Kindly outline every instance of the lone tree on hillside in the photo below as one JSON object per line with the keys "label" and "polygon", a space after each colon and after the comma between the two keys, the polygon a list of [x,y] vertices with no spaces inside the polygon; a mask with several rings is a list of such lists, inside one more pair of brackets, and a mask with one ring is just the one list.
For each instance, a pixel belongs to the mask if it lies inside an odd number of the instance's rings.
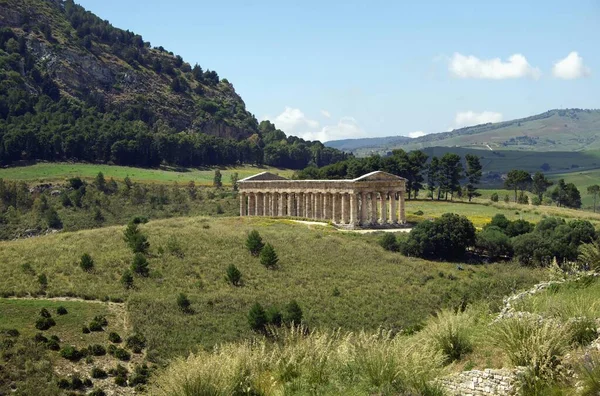
{"label": "lone tree on hillside", "polygon": [[593,195],[594,201],[593,208],[594,214],[596,211],[596,206],[597,198],[600,192],[600,185],[596,185],[598,184],[590,186],[587,189],[588,194],[589,194]]}
{"label": "lone tree on hillside", "polygon": [[238,268],[233,264],[230,264],[226,272],[226,278],[227,282],[234,286],[239,286],[241,283],[241,279],[242,275]]}
{"label": "lone tree on hillside", "polygon": [[248,321],[250,326],[252,330],[259,332],[264,331],[267,323],[267,318],[266,313],[263,307],[259,303],[255,303],[251,308],[248,314]]}
{"label": "lone tree on hillside", "polygon": [[246,246],[253,256],[259,256],[264,246],[264,244],[260,235],[257,230],[252,230],[248,235],[246,243]]}
{"label": "lone tree on hillside", "polygon": [[260,261],[262,265],[269,269],[272,269],[276,267],[278,262],[278,258],[276,252],[271,244],[267,243],[264,247],[260,253]]}
{"label": "lone tree on hillside", "polygon": [[523,170],[512,170],[508,173],[504,184],[507,189],[514,189],[514,200],[516,203],[518,199],[517,190],[523,192],[529,188],[532,182],[531,175],[527,172]]}
{"label": "lone tree on hillside", "polygon": [[213,181],[213,186],[217,188],[221,188],[222,186],[222,176],[220,170],[216,169],[218,170],[215,170]]}
{"label": "lone tree on hillside", "polygon": [[84,253],[81,258],[80,261],[80,266],[83,271],[89,272],[93,269],[94,265],[93,259],[91,257],[88,253]]}
{"label": "lone tree on hillside", "polygon": [[289,325],[295,325],[297,326],[301,324],[303,317],[303,313],[298,303],[294,299],[285,307],[284,318],[284,322]]}
{"label": "lone tree on hillside", "polygon": [[536,172],[532,180],[532,192],[537,195],[540,202],[543,200],[543,195],[547,190],[554,183],[547,179],[544,174],[540,172]]}
{"label": "lone tree on hillside", "polygon": [[182,312],[187,313],[191,312],[191,303],[187,296],[183,293],[180,293],[177,298],[177,304],[179,308]]}
{"label": "lone tree on hillside", "polygon": [[466,172],[465,172],[468,182],[466,187],[469,200],[470,203],[473,197],[477,197],[481,195],[477,190],[476,186],[479,182],[481,178],[482,174],[482,165],[478,156],[470,154],[465,155],[466,163]]}

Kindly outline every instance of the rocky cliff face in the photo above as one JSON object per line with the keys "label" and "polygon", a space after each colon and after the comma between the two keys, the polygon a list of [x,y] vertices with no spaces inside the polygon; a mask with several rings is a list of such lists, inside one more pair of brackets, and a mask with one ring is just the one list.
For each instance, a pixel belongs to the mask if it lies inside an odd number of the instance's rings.
{"label": "rocky cliff face", "polygon": [[[257,122],[253,115],[246,111],[245,104],[228,81],[212,77],[205,79],[180,58],[162,49],[154,49],[140,37],[113,27],[69,1],[49,0],[0,0],[0,28],[9,28],[24,40],[37,65],[57,84],[64,96],[77,100],[98,102],[109,112],[143,112],[147,122],[153,124],[160,121],[176,131],[190,130],[238,140],[247,138],[257,132]],[[34,81],[26,80],[31,90],[41,90]]]}

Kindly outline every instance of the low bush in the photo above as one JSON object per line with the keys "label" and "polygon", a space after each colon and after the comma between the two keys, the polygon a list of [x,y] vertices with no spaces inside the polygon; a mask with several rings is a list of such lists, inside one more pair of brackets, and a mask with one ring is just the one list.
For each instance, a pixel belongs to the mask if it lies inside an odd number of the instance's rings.
{"label": "low bush", "polygon": [[115,377],[114,383],[118,386],[122,387],[126,387],[128,386],[127,382],[127,378],[123,376],[119,375],[120,376]]}
{"label": "low bush", "polygon": [[88,325],[90,331],[95,332],[99,332],[104,331],[104,329],[101,323],[95,320],[94,319],[91,323],[90,321],[89,327]]}
{"label": "low bush", "polygon": [[59,306],[57,309],[57,314],[60,315],[64,315],[68,314],[68,313],[67,309],[63,306]]}
{"label": "low bush", "polygon": [[77,361],[81,359],[83,357],[81,352],[77,350],[74,346],[69,345],[62,348],[60,352],[61,357],[68,360],[73,361]]}
{"label": "low bush", "polygon": [[252,230],[248,235],[246,242],[246,246],[247,248],[253,256],[259,256],[264,246],[264,244],[260,235],[257,230]]}
{"label": "low bush", "polygon": [[123,286],[125,289],[129,289],[133,288],[134,284],[134,278],[132,272],[128,269],[126,269],[123,273],[121,277],[120,282]]}
{"label": "low bush", "polygon": [[475,247],[481,254],[485,254],[492,260],[496,260],[501,257],[511,257],[513,253],[512,244],[509,237],[497,228],[495,227],[490,227],[477,234]]}
{"label": "low bush", "polygon": [[106,395],[105,391],[99,388],[95,388],[97,389],[93,389],[88,395],[89,396],[106,396]]}
{"label": "low bush", "polygon": [[47,330],[56,325],[56,324],[53,318],[49,317],[41,317],[36,320],[36,324],[35,325],[36,329],[44,331],[45,330]]}
{"label": "low bush", "polygon": [[274,306],[272,306],[267,308],[266,312],[266,316],[267,322],[269,325],[278,327],[282,325],[283,321],[283,316],[279,309]]}
{"label": "low bush", "polygon": [[269,269],[275,269],[277,266],[279,260],[275,251],[271,244],[267,243],[262,249],[260,253],[260,261],[262,265]]}
{"label": "low bush", "polygon": [[491,201],[493,202],[497,202],[499,201],[499,197],[498,193],[493,193],[490,198]]}
{"label": "low bush", "polygon": [[239,286],[241,285],[241,281],[242,275],[238,268],[233,264],[230,264],[226,271],[226,278],[227,282],[234,286]]}
{"label": "low bush", "polygon": [[120,364],[118,364],[113,368],[109,369],[108,374],[112,376],[118,376],[127,377],[128,373],[129,373],[127,369],[128,368],[126,368]]}
{"label": "low bush", "polygon": [[127,338],[126,343],[127,348],[131,349],[134,353],[141,353],[146,346],[147,339],[141,334],[137,333]]}
{"label": "low bush", "polygon": [[191,303],[186,294],[182,293],[180,293],[177,298],[176,302],[178,307],[181,311],[185,313],[189,313],[191,311],[190,306],[191,308]]}
{"label": "low bush", "polygon": [[288,325],[294,325],[298,326],[302,323],[303,315],[302,309],[296,301],[292,300],[286,305],[283,318],[284,322]]}
{"label": "low bush", "polygon": [[462,312],[456,313],[449,310],[445,310],[440,312],[429,320],[425,326],[423,334],[428,342],[432,343],[433,347],[442,353],[445,358],[445,363],[450,363],[459,360],[472,351],[473,347],[471,336],[471,329],[474,323],[474,315],[470,312]]}
{"label": "low bush", "polygon": [[263,307],[259,303],[255,303],[251,308],[248,314],[248,320],[250,327],[253,331],[261,332],[265,330],[265,327],[267,323],[267,316],[265,311]]}
{"label": "low bush", "polygon": [[121,343],[122,341],[122,339],[119,334],[115,332],[111,332],[108,337],[109,341],[113,343]]}
{"label": "low bush", "polygon": [[128,361],[131,359],[131,355],[129,352],[122,348],[117,348],[114,352],[114,357],[122,361]]}
{"label": "low bush", "polygon": [[102,369],[97,367],[93,367],[91,371],[91,377],[95,379],[103,379],[107,377],[107,372]]}
{"label": "low bush", "polygon": [[90,333],[90,329],[86,326],[83,326],[82,329],[82,333],[84,334],[88,334]]}
{"label": "low bush", "polygon": [[144,277],[147,277],[149,274],[149,265],[147,260],[145,256],[141,253],[136,253],[133,260],[131,267],[131,270],[135,273]]}
{"label": "low bush", "polygon": [[595,320],[588,318],[576,318],[568,321],[568,331],[571,335],[571,343],[578,346],[586,346],[593,342],[594,340],[598,338],[597,326]]}
{"label": "low bush", "polygon": [[384,233],[384,235],[379,239],[379,243],[382,248],[386,250],[395,252],[399,250],[399,247],[398,242],[395,236],[391,233]]}
{"label": "low bush", "polygon": [[51,318],[51,314],[50,313],[46,308],[42,308],[40,312],[40,316],[44,318]]}
{"label": "low bush", "polygon": [[50,339],[46,344],[46,347],[50,350],[55,351],[59,351],[60,349],[60,345],[58,341],[54,339]]}
{"label": "low bush", "polygon": [[96,344],[92,344],[94,345],[90,345],[88,348],[89,353],[94,356],[102,356],[106,355],[106,350],[102,345]]}
{"label": "low bush", "polygon": [[83,271],[88,272],[92,271],[94,267],[94,262],[90,255],[88,253],[84,253],[81,257],[80,262],[80,267]]}

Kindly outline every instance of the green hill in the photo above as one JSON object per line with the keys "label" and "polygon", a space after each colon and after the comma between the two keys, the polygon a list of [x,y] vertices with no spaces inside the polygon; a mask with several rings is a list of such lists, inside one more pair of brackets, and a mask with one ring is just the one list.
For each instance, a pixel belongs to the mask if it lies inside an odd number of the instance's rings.
{"label": "green hill", "polygon": [[70,0],[0,0],[0,164],[13,164],[19,161],[43,160],[52,161],[71,160],[151,167],[164,163],[182,166],[229,165],[239,163],[254,163],[299,169],[311,162],[324,164],[344,158],[342,154],[317,142],[307,142],[295,137],[287,137],[267,121],[258,123],[228,80],[221,77],[214,71],[191,64],[160,46],[153,46],[139,35],[113,26]]}
{"label": "green hill", "polygon": [[419,138],[409,138],[404,136],[362,139],[352,139],[327,142],[328,146],[352,152],[359,155],[367,155],[371,153],[383,153],[398,148],[406,150],[422,149],[435,146],[473,148],[485,150],[552,151],[574,152],[589,150],[596,150],[600,148],[600,110],[567,109],[563,110],[551,110],[538,115],[499,123],[491,123],[458,129],[448,132],[430,134]]}

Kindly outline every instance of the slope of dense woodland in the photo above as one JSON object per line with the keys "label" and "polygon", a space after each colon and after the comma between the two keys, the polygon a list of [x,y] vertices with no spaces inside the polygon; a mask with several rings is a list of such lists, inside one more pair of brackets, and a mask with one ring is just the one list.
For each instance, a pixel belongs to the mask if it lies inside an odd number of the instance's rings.
{"label": "slope of dense woodland", "polygon": [[324,147],[320,142],[306,142],[296,137],[287,137],[266,120],[259,124],[230,83],[215,72],[189,63],[161,47],[156,48],[135,33],[116,28],[69,0],[0,0],[0,163],[9,164],[22,160],[73,160],[143,166],[154,166],[164,163],[187,166],[245,163],[268,164],[300,169],[311,163],[324,165],[345,157],[339,151]]}

